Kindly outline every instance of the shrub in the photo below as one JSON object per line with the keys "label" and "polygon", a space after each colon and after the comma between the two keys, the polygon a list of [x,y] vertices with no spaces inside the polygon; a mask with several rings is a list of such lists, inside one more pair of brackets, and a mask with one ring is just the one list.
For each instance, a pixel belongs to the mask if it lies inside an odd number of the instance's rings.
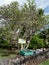
{"label": "shrub", "polygon": [[34,49],[40,48],[44,46],[44,44],[43,39],[40,39],[39,36],[35,35],[36,36],[32,36],[30,43],[29,48]]}

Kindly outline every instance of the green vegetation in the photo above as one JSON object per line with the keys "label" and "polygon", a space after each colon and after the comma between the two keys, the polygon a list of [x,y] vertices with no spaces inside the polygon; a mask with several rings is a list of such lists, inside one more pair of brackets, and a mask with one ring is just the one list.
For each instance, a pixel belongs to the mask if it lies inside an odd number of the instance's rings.
{"label": "green vegetation", "polygon": [[0,59],[3,58],[11,58],[16,57],[16,56],[18,52],[18,51],[13,50],[9,50],[0,48]]}
{"label": "green vegetation", "polygon": [[30,42],[29,48],[35,49],[44,47],[44,43],[43,39],[40,39],[39,36],[35,35],[36,36],[32,36],[32,38]]}
{"label": "green vegetation", "polygon": [[[16,43],[18,43],[18,39],[21,38],[26,39],[27,42],[29,39],[30,43],[30,46],[28,47],[33,49],[34,47],[34,49],[42,47],[48,47],[49,45],[49,36],[48,38],[49,34],[49,32],[47,29],[46,31],[48,32],[43,32],[45,33],[41,32],[47,36],[47,38],[44,38],[43,35],[39,34],[38,36],[33,36],[35,35],[35,31],[36,32],[43,28],[48,24],[49,24],[49,19],[48,21],[49,17],[48,19],[44,14],[44,10],[42,9],[37,9],[36,6],[35,2],[32,0],[27,0],[27,3],[24,3],[24,5],[22,7],[18,5],[20,4],[17,2],[12,2],[11,4],[4,6],[0,6],[0,19],[2,20],[0,24],[1,24],[0,31],[0,46],[1,48],[5,48],[9,50],[9,49],[12,50],[12,48],[16,48],[14,47],[18,48],[18,44]],[[46,42],[48,39],[48,44],[46,44]]]}
{"label": "green vegetation", "polygon": [[32,36],[30,43],[29,48],[34,49],[46,47],[47,49],[49,46],[49,29],[47,29],[42,31],[37,35]]}
{"label": "green vegetation", "polygon": [[47,60],[45,61],[38,65],[49,65],[49,60]]}

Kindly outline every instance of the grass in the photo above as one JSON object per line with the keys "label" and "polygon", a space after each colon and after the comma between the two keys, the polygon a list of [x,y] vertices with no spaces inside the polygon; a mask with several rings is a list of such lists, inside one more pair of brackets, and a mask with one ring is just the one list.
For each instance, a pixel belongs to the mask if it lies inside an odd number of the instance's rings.
{"label": "grass", "polygon": [[13,54],[14,55],[4,56],[0,56],[0,59],[7,58],[13,58],[17,56]]}
{"label": "grass", "polygon": [[16,57],[17,53],[17,51],[13,50],[15,51],[5,49],[1,49],[0,47],[0,59],[5,58],[12,58]]}
{"label": "grass", "polygon": [[38,65],[49,65],[49,60],[47,60],[45,61]]}

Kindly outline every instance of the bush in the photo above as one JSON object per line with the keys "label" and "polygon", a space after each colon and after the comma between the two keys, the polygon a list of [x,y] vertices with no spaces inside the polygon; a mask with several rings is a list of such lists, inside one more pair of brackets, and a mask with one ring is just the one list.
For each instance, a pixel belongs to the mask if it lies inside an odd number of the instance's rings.
{"label": "bush", "polygon": [[44,46],[44,44],[43,39],[40,39],[39,36],[35,35],[36,36],[32,36],[32,38],[30,42],[29,48],[34,49],[40,48]]}
{"label": "bush", "polygon": [[9,39],[5,39],[2,37],[0,37],[0,48],[8,48],[6,49],[11,48],[13,47],[11,43],[10,45],[10,40]]}

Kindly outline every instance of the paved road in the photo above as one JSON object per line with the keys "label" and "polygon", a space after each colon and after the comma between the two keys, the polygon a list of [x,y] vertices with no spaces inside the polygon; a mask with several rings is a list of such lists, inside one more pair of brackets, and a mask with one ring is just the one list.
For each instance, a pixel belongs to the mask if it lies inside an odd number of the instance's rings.
{"label": "paved road", "polygon": [[7,58],[3,59],[0,59],[0,65],[8,65],[9,61],[8,63],[9,59]]}

